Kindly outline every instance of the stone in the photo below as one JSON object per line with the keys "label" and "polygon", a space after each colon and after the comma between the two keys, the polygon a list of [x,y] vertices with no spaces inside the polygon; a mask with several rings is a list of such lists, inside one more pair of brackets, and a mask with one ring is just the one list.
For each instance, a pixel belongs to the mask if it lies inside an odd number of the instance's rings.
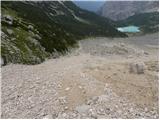
{"label": "stone", "polygon": [[99,98],[100,97],[96,96],[92,98],[92,100],[94,104],[97,103],[97,102]]}
{"label": "stone", "polygon": [[53,119],[53,116],[51,115],[47,115],[42,119]]}
{"label": "stone", "polygon": [[70,87],[68,87],[64,90],[67,91],[71,90],[70,89]]}
{"label": "stone", "polygon": [[66,106],[65,105],[64,110],[68,110],[68,106]]}
{"label": "stone", "polygon": [[3,19],[7,24],[12,25],[13,23],[13,18],[9,15],[5,15],[3,18]]}
{"label": "stone", "polygon": [[56,36],[55,32],[54,34],[53,32],[53,36]]}
{"label": "stone", "polygon": [[93,118],[97,119],[98,116],[97,115],[96,111],[93,109],[89,109],[88,114]]}
{"label": "stone", "polygon": [[131,63],[129,66],[129,72],[132,73],[139,74],[143,74],[145,69],[145,65],[144,62],[141,62],[137,63]]}
{"label": "stone", "polygon": [[82,90],[82,86],[78,86],[80,90],[81,88]]}
{"label": "stone", "polygon": [[1,66],[5,65],[4,64],[4,60],[1,56],[1,60],[0,63],[1,61]]}
{"label": "stone", "polygon": [[64,112],[62,115],[63,118],[66,118],[67,116],[66,112],[65,114]]}
{"label": "stone", "polygon": [[125,44],[124,43],[120,43],[121,48],[122,47],[125,47]]}
{"label": "stone", "polygon": [[145,55],[149,55],[149,53],[148,52],[144,52]]}
{"label": "stone", "polygon": [[90,109],[90,106],[88,105],[80,105],[82,106],[78,106],[74,109],[76,109],[76,112],[77,110],[80,114],[85,113]]}
{"label": "stone", "polygon": [[12,35],[13,34],[13,30],[9,29],[7,29],[7,33],[10,35]]}
{"label": "stone", "polygon": [[11,38],[11,42],[12,41],[16,40],[16,38]]}
{"label": "stone", "polygon": [[62,97],[59,97],[59,101],[61,105],[62,104],[63,105],[67,103],[66,96]]}
{"label": "stone", "polygon": [[101,108],[97,110],[97,113],[101,115],[105,115],[105,110],[102,108]]}
{"label": "stone", "polygon": [[35,29],[34,28],[32,25],[28,25],[28,29],[31,30]]}
{"label": "stone", "polygon": [[41,39],[41,37],[37,34],[35,34],[35,36],[37,39]]}
{"label": "stone", "polygon": [[6,15],[5,18],[6,20],[13,21],[13,19],[10,15]]}
{"label": "stone", "polygon": [[57,88],[61,88],[62,86],[63,85],[59,84],[58,83]]}

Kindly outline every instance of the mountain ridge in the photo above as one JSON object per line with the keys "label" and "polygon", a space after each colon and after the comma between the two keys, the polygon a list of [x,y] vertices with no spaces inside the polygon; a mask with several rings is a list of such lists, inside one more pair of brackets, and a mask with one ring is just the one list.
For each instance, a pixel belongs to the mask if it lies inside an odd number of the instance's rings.
{"label": "mountain ridge", "polygon": [[158,11],[159,7],[158,1],[106,1],[106,3],[96,12],[99,14],[105,17],[107,17],[115,21],[122,20],[123,20],[131,16],[142,13],[146,13]]}

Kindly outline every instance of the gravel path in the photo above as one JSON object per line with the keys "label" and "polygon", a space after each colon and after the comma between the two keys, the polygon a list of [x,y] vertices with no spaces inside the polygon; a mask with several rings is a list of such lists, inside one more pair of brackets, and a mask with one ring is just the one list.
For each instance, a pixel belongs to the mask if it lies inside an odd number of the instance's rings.
{"label": "gravel path", "polygon": [[[126,39],[118,38],[114,39],[104,38],[96,38],[80,41],[80,48],[75,50],[67,55],[56,59],[51,59],[39,65],[19,65],[12,64],[2,67],[2,82],[1,88],[2,92],[1,103],[2,112],[1,117],[4,118],[159,118],[158,99],[158,34],[154,34],[141,37],[131,37]],[[138,66],[135,71],[133,62]],[[133,72],[129,69],[133,65]]]}

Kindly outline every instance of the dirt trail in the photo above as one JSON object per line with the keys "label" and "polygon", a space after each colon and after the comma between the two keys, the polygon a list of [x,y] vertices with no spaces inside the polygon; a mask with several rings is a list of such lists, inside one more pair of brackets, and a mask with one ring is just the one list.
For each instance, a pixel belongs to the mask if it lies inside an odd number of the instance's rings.
{"label": "dirt trail", "polygon": [[[2,113],[1,117],[4,118],[158,118],[158,69],[158,34],[149,35],[140,37],[132,37],[124,39],[120,38],[111,39],[107,38],[96,38],[80,41],[80,48],[75,50],[67,55],[56,59],[51,59],[39,65],[16,65],[12,64],[2,67]],[[130,72],[130,66],[133,62],[140,66],[140,73]]]}

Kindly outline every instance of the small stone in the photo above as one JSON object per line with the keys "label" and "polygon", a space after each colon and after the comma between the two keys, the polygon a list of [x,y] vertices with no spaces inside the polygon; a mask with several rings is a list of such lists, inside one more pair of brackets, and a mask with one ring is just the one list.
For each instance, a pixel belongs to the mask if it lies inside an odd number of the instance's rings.
{"label": "small stone", "polygon": [[105,115],[105,112],[103,108],[100,109],[96,112],[101,115]]}
{"label": "small stone", "polygon": [[87,112],[88,109],[89,111],[90,106],[88,105],[80,105],[82,106],[78,106],[76,107],[76,111],[77,111],[82,114],[83,113]]}
{"label": "small stone", "polygon": [[70,89],[70,87],[68,87],[64,90],[67,91],[71,90]]}
{"label": "small stone", "polygon": [[82,93],[85,94],[86,94],[86,92],[83,88]]}
{"label": "small stone", "polygon": [[16,38],[11,38],[12,41],[16,40]]}
{"label": "small stone", "polygon": [[113,73],[113,75],[117,75],[117,73]]}
{"label": "small stone", "polygon": [[120,43],[120,46],[123,47],[126,45],[124,43]]}
{"label": "small stone", "polygon": [[12,35],[13,34],[13,30],[9,29],[7,29],[7,33],[10,35]]}
{"label": "small stone", "polygon": [[38,77],[36,77],[36,80],[40,80],[40,78]]}
{"label": "small stone", "polygon": [[66,106],[65,105],[64,110],[68,110],[68,106]]}
{"label": "small stone", "polygon": [[106,83],[105,86],[106,87],[110,86]]}
{"label": "small stone", "polygon": [[[13,19],[12,16],[9,15],[5,15],[4,17],[4,21],[10,25],[14,24],[13,23]],[[2,20],[3,20],[3,19],[2,18]]]}
{"label": "small stone", "polygon": [[82,90],[82,86],[78,86],[80,90],[81,88]]}
{"label": "small stone", "polygon": [[35,29],[34,28],[32,25],[28,25],[28,29],[31,30]]}
{"label": "small stone", "polygon": [[1,56],[1,60],[0,63],[1,61],[1,66],[5,65],[4,64],[4,60]]}
{"label": "small stone", "polygon": [[99,98],[100,97],[96,96],[92,98],[92,100],[94,104],[97,103],[97,102]]}
{"label": "small stone", "polygon": [[61,84],[58,84],[57,87],[60,88],[62,87]]}
{"label": "small stone", "polygon": [[85,75],[86,74],[82,73],[80,74],[82,78],[85,78]]}
{"label": "small stone", "polygon": [[56,36],[55,32],[54,34],[53,32],[53,36]]}
{"label": "small stone", "polygon": [[129,112],[130,111],[132,113],[134,111],[133,108],[130,108]]}
{"label": "small stone", "polygon": [[66,118],[67,116],[66,112],[65,114],[64,112],[62,115],[63,118]]}
{"label": "small stone", "polygon": [[144,111],[145,109],[145,113],[146,112],[149,110],[145,107]]}
{"label": "small stone", "polygon": [[149,53],[148,52],[144,52],[145,55],[149,55]]}
{"label": "small stone", "polygon": [[66,98],[66,96],[62,97],[59,97],[59,100],[60,104],[64,105],[65,104],[67,103]]}
{"label": "small stone", "polygon": [[110,108],[106,108],[105,110],[106,114],[110,114],[111,110]]}
{"label": "small stone", "polygon": [[47,115],[42,119],[53,119],[52,115]]}
{"label": "small stone", "polygon": [[130,55],[126,58],[133,58],[133,55]]}
{"label": "small stone", "polygon": [[41,39],[41,37],[37,34],[35,34],[35,36],[37,39]]}
{"label": "small stone", "polygon": [[90,116],[96,119],[97,119],[97,112],[96,114],[95,110],[91,109],[90,108],[88,112]]}
{"label": "small stone", "polygon": [[13,19],[10,15],[6,15],[5,18],[8,20],[13,21]]}

